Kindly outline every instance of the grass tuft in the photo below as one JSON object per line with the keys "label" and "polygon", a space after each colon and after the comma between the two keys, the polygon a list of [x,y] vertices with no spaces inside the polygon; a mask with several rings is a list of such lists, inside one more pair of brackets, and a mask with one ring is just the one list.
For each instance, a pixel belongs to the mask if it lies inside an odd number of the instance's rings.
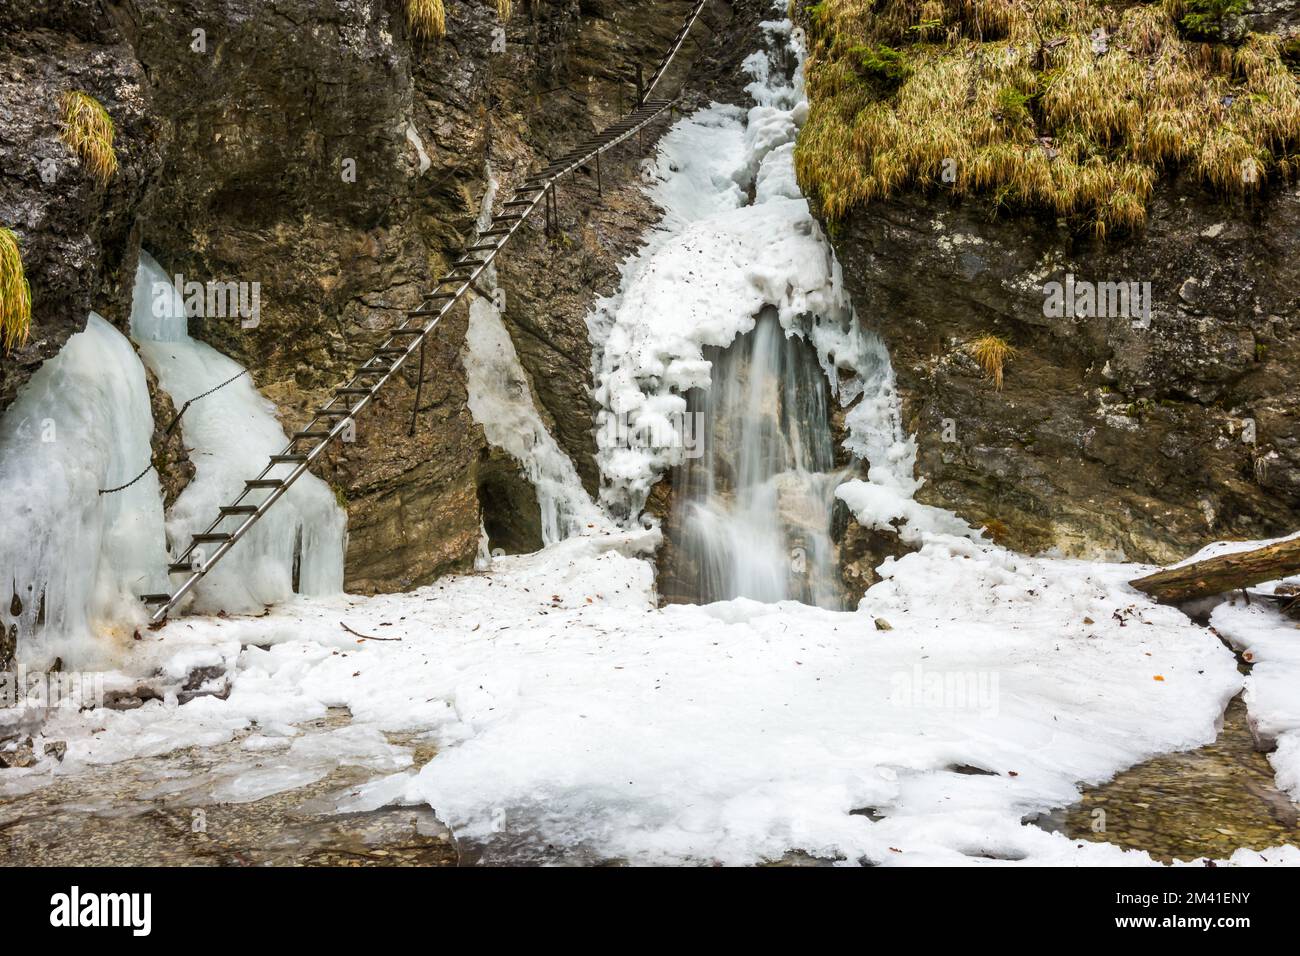
{"label": "grass tuft", "polygon": [[1242,195],[1257,191],[1271,177],[1290,180],[1300,169],[1300,80],[1288,67],[1294,49],[1273,35],[1242,34],[1236,43],[1190,41],[1181,22],[1194,10],[1231,13],[1229,1],[1169,0],[1113,8],[1088,0],[825,0],[804,9],[810,48],[805,72],[811,110],[795,152],[800,182],[832,224],[856,207],[913,189],[938,188],[991,197],[998,208],[1047,211],[1101,237],[1141,229],[1156,181],[1178,170],[1223,193]]}
{"label": "grass tuft", "polygon": [[412,35],[418,38],[442,38],[446,32],[445,8],[443,0],[406,0],[406,19]]}
{"label": "grass tuft", "polygon": [[1002,390],[1004,383],[1004,368],[1006,363],[1017,356],[1017,350],[1000,337],[992,334],[986,334],[967,345],[967,349],[994,384],[997,390]]}
{"label": "grass tuft", "polygon": [[118,164],[113,144],[115,132],[113,122],[106,110],[96,99],[81,91],[69,91],[61,95],[60,102],[63,127],[62,139],[79,158],[88,175],[102,185],[106,185],[116,171]]}
{"label": "grass tuft", "polygon": [[6,353],[26,343],[30,330],[31,310],[31,297],[29,284],[26,278],[16,235],[8,228],[0,228],[0,343]]}
{"label": "grass tuft", "polygon": [[496,6],[499,18],[503,22],[508,21],[512,14],[512,0],[496,0]]}

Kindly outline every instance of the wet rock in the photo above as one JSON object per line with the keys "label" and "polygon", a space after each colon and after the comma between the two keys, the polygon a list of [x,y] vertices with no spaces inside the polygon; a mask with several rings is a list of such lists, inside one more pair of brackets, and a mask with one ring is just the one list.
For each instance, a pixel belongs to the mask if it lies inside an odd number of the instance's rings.
{"label": "wet rock", "polygon": [[[32,294],[32,331],[27,345],[0,359],[0,411],[7,407],[18,390],[45,359],[55,355],[69,336],[84,329],[90,309],[125,329],[136,262],[137,213],[162,161],[158,149],[159,126],[151,107],[145,73],[113,16],[103,4],[84,0],[8,0],[0,9],[0,170],[0,224],[12,228],[17,235]],[[76,90],[92,95],[108,110],[116,129],[114,145],[119,168],[106,187],[87,176],[77,157],[61,139],[60,94]]]}
{"label": "wet rock", "polygon": [[4,750],[0,751],[0,767],[7,768],[24,768],[32,766],[37,759],[33,752],[32,746],[33,742],[31,737],[27,737],[24,741],[17,742]]}
{"label": "wet rock", "polygon": [[[1300,392],[1300,197],[1281,188],[1252,208],[1224,203],[1174,183],[1157,194],[1144,235],[1101,242],[1074,234],[1053,219],[997,215],[982,201],[951,204],[942,197],[908,196],[855,212],[831,236],[859,315],[881,333],[892,354],[906,427],[918,440],[919,501],[954,510],[1007,546],[1032,552],[1057,547],[1067,554],[1112,555],[1161,564],[1220,538],[1256,538],[1287,533],[1300,521],[1300,428],[1285,397]],[[1150,322],[1117,313],[1051,317],[1045,286],[1071,276],[1087,282],[1150,282]],[[967,344],[987,333],[997,334],[1018,350],[999,392],[970,358]]]}

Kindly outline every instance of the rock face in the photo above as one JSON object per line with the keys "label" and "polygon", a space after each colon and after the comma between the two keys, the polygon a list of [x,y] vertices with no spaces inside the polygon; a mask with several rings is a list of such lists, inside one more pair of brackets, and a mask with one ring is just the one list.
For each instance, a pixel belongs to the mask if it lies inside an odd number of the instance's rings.
{"label": "rock face", "polygon": [[[116,17],[96,0],[6,0],[0,10],[0,224],[16,231],[32,295],[33,321],[30,341],[0,362],[0,411],[43,361],[57,353],[69,336],[84,329],[90,309],[123,326],[129,310],[138,244],[137,209],[161,162],[158,146],[159,124],[151,110],[146,73],[116,26]],[[75,90],[95,97],[113,117],[118,171],[106,188],[85,173],[76,154],[61,140],[60,95]]]}
{"label": "rock face", "polygon": [[[33,342],[0,365],[0,411],[34,369],[82,327],[92,306],[125,329],[137,249],[146,248],[171,272],[189,280],[258,283],[261,323],[247,329],[232,315],[191,320],[191,332],[251,368],[255,384],[279,406],[288,429],[298,426],[431,288],[475,223],[490,162],[504,189],[626,110],[634,102],[634,62],[652,68],[691,2],[580,0],[518,3],[504,25],[493,2],[446,0],[447,37],[413,43],[401,0],[230,0],[19,0],[0,15],[0,220],[18,231],[34,296]],[[415,362],[358,420],[357,441],[328,456],[320,467],[350,511],[346,587],[359,591],[410,587],[471,564],[483,521],[498,548],[535,547],[537,515],[523,505],[533,494],[516,463],[491,450],[469,411],[461,355],[467,314],[453,311],[428,344],[418,414]],[[597,487],[589,409],[590,355],[584,320],[594,295],[614,289],[620,263],[655,214],[641,191],[634,145],[602,169],[605,196],[596,204],[592,169],[560,193],[561,237],[552,243],[531,223],[500,260],[507,323],[543,414],[591,490]],[[65,88],[84,89],[102,101],[117,125],[118,172],[105,190],[88,181],[58,137],[57,96]],[[169,497],[184,487],[186,466],[171,447],[158,451]],[[44,183],[36,160],[49,155],[60,165],[57,187]],[[679,81],[703,41],[691,40],[668,83]]]}
{"label": "rock face", "polygon": [[[1101,243],[1074,237],[1054,221],[996,217],[981,204],[951,205],[940,196],[904,198],[856,212],[832,236],[860,317],[883,335],[892,355],[908,429],[917,435],[921,501],[953,509],[1011,547],[1033,551],[1057,547],[1070,554],[1117,553],[1136,560],[1166,562],[1218,538],[1259,537],[1293,531],[1300,522],[1300,430],[1291,408],[1300,389],[1300,193],[1290,186],[1255,207],[1229,207],[1202,193],[1171,186],[1158,196],[1144,235]],[[1150,283],[1150,322],[1076,305],[1077,316],[1052,317],[1044,286],[1070,274],[1079,282]],[[1005,388],[998,392],[971,353],[970,344],[985,334],[998,335],[1018,351],[1005,365]]]}

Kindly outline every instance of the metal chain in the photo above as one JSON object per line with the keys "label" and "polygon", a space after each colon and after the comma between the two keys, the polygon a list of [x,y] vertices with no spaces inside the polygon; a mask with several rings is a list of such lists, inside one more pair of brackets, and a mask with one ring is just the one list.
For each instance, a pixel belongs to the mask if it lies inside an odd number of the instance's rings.
{"label": "metal chain", "polygon": [[[235,375],[204,392],[186,401],[180,410],[176,413],[163,432],[164,437],[169,436],[188,408],[194,403],[225,387],[243,376],[248,374],[249,370],[245,368]],[[134,478],[122,485],[112,488],[99,490],[97,494],[101,495],[116,493],[130,488],[155,468],[152,460],[149,465]]]}

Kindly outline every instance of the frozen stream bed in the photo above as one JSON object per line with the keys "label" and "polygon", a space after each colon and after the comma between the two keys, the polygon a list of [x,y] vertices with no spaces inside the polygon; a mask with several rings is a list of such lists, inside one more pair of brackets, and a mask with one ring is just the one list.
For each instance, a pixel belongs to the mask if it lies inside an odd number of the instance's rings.
{"label": "frozen stream bed", "polygon": [[[136,644],[132,662],[139,673],[175,672],[216,660],[225,671],[223,690],[179,704],[174,693],[129,710],[59,710],[33,744],[64,740],[67,753],[6,774],[5,791],[15,806],[98,766],[237,742],[224,760],[145,795],[187,807],[251,804],[306,787],[351,767],[356,776],[312,796],[320,812],[352,814],[404,807],[429,807],[465,852],[487,860],[565,862],[618,861],[755,864],[799,853],[821,859],[892,865],[1018,861],[1042,864],[1152,863],[1147,853],[1052,834],[1022,821],[1078,801],[1080,783],[1096,783],[1147,757],[1211,743],[1225,704],[1243,685],[1230,650],[1178,611],[1149,604],[1122,584],[1134,568],[1018,557],[991,545],[942,541],[893,563],[857,613],[739,600],[704,606],[655,607],[651,564],[636,554],[656,537],[646,532],[570,539],[531,556],[499,559],[491,572],[452,579],[402,596],[302,598],[258,618],[178,618]],[[1243,851],[1238,862],[1300,862],[1300,851],[1290,848],[1262,855]],[[317,723],[339,708],[351,714],[345,728]]]}

